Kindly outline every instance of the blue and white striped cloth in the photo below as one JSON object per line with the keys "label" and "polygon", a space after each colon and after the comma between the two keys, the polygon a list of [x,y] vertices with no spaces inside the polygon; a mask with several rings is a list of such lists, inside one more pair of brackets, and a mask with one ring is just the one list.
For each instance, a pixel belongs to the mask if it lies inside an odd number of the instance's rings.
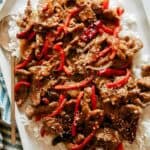
{"label": "blue and white striped cloth", "polygon": [[10,101],[8,95],[6,86],[4,81],[3,76],[0,70],[0,107],[2,115],[1,113],[1,119],[5,122],[9,124],[10,124]]}
{"label": "blue and white striped cloth", "polygon": [[22,148],[18,132],[17,131],[16,140],[16,144],[14,145],[11,144],[11,134],[10,117],[10,102],[9,97],[7,91],[7,90],[4,79],[3,80],[3,76],[0,69],[0,150],[22,150]]}

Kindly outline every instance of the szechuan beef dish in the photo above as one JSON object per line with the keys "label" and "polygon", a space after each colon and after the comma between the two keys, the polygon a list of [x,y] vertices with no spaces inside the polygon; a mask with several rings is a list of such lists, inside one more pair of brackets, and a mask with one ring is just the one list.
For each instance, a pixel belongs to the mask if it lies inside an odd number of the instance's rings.
{"label": "szechuan beef dish", "polygon": [[142,77],[138,80],[132,70],[134,56],[143,46],[141,41],[135,37],[119,37],[119,32],[122,30],[121,21],[124,9],[120,7],[110,9],[108,0],[41,0],[37,7],[37,11],[34,12],[29,1],[22,17],[17,21],[20,31],[17,35],[20,45],[21,58],[17,62],[15,68],[15,73],[17,81],[15,85],[15,99],[19,107],[26,105],[25,112],[29,119],[42,123],[42,127],[40,131],[41,136],[54,136],[52,143],[54,145],[63,142],[68,150],[95,150],[99,149],[110,150],[123,150],[123,142],[127,141],[131,144],[136,138],[136,133],[138,126],[138,122],[143,109],[145,108],[150,100],[150,66],[145,65],[142,69]]}

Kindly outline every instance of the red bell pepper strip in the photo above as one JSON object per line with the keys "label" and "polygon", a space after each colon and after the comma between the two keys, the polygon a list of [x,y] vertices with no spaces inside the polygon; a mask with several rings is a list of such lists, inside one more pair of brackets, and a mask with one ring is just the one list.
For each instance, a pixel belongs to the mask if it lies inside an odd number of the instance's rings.
{"label": "red bell pepper strip", "polygon": [[66,75],[71,76],[72,74],[72,72],[65,66],[64,65],[63,69],[66,74]]}
{"label": "red bell pepper strip", "polygon": [[36,34],[36,32],[32,31],[28,36],[27,40],[31,41],[32,40],[33,40]]}
{"label": "red bell pepper strip", "polygon": [[122,27],[118,26],[116,27],[115,28],[113,34],[115,37],[118,37],[119,31],[120,33],[121,28]]}
{"label": "red bell pepper strip", "polygon": [[55,110],[50,114],[45,116],[44,118],[45,120],[49,120],[50,118],[55,116],[61,113],[62,110],[65,104],[66,100],[64,96],[65,95],[60,95],[59,100],[59,106],[55,109],[57,110]]}
{"label": "red bell pepper strip", "polygon": [[124,150],[123,144],[121,143],[120,143],[117,148],[116,150]]}
{"label": "red bell pepper strip", "polygon": [[46,55],[49,48],[49,42],[46,40],[44,43],[43,47],[40,53],[38,54],[37,55],[37,59],[41,59],[45,53]]}
{"label": "red bell pepper strip", "polygon": [[95,91],[95,86],[93,85],[91,90],[92,90],[91,98],[92,108],[93,110],[96,109],[97,105],[97,99]]}
{"label": "red bell pepper strip", "polygon": [[16,65],[15,70],[23,68],[27,66],[28,64],[32,59],[31,55],[30,57],[29,55],[26,60],[25,60],[21,63]]}
{"label": "red bell pepper strip", "polygon": [[99,53],[96,57],[98,58],[96,59],[103,57],[109,52],[111,51],[111,47],[110,46],[101,51]]}
{"label": "red bell pepper strip", "polygon": [[112,47],[112,52],[110,56],[109,55],[110,60],[113,60],[115,57],[117,53],[117,50],[113,48]]}
{"label": "red bell pepper strip", "polygon": [[117,13],[120,17],[124,12],[124,9],[120,7],[118,7],[117,9]]}
{"label": "red bell pepper strip", "polygon": [[44,130],[44,125],[42,128],[41,126],[40,133],[41,137],[44,137],[46,133],[45,128]]}
{"label": "red bell pepper strip", "polygon": [[79,7],[75,7],[71,10],[70,10],[69,14],[66,19],[64,26],[67,27],[69,26],[71,18],[75,16],[81,9]]}
{"label": "red bell pepper strip", "polygon": [[71,150],[80,150],[84,149],[85,146],[91,141],[94,136],[96,132],[94,129],[93,132],[90,133],[82,142],[83,143],[77,144],[72,144],[71,146]]}
{"label": "red bell pepper strip", "polygon": [[109,5],[109,0],[103,0],[102,4],[103,8],[104,9],[108,9]]}
{"label": "red bell pepper strip", "polygon": [[60,65],[58,69],[58,71],[60,71],[64,70],[65,58],[65,53],[61,45],[62,45],[62,43],[59,43],[55,44],[53,48],[57,51],[59,52],[60,56]]}
{"label": "red bell pepper strip", "polygon": [[29,82],[25,81],[20,81],[16,83],[15,86],[15,92],[17,92],[20,88],[21,86],[25,86],[29,88],[31,85]]}
{"label": "red bell pepper strip", "polygon": [[54,36],[50,33],[48,33],[45,38],[45,41],[41,51],[38,55],[37,53],[37,59],[41,59],[43,56],[46,57],[48,53],[49,48],[52,46],[52,42],[54,41]]}
{"label": "red bell pepper strip", "polygon": [[102,23],[101,27],[103,31],[111,35],[113,35],[114,31],[114,30],[110,28],[103,24]]}
{"label": "red bell pepper strip", "polygon": [[70,11],[64,23],[65,24],[60,25],[57,29],[56,34],[57,37],[59,35],[63,32],[65,32],[66,34],[67,30],[68,25],[69,26],[71,18],[75,16],[81,9],[77,7],[76,7],[71,10]]}
{"label": "red bell pepper strip", "polygon": [[30,34],[33,27],[33,25],[30,25],[28,28],[21,32],[16,35],[17,38],[20,39],[26,39],[30,36],[28,35]]}
{"label": "red bell pepper strip", "polygon": [[126,74],[126,70],[121,69],[117,69],[107,68],[106,69],[102,69],[99,71],[98,72],[98,76],[107,77],[117,76],[121,76]]}
{"label": "red bell pepper strip", "polygon": [[124,78],[123,78],[119,80],[112,83],[108,83],[106,86],[108,87],[106,88],[119,88],[123,86],[128,83],[129,78],[130,78],[131,73],[128,69],[126,75]]}
{"label": "red bell pepper strip", "polygon": [[76,131],[77,122],[76,124],[78,118],[79,110],[79,106],[82,98],[84,94],[84,92],[80,92],[76,100],[76,103],[74,113],[74,118],[72,126],[72,136],[76,136],[77,132]]}
{"label": "red bell pepper strip", "polygon": [[84,87],[92,81],[94,77],[92,74],[89,78],[88,76],[85,80],[75,83],[69,84],[65,85],[67,84],[63,85],[56,85],[54,88],[57,90],[71,90],[80,88]]}

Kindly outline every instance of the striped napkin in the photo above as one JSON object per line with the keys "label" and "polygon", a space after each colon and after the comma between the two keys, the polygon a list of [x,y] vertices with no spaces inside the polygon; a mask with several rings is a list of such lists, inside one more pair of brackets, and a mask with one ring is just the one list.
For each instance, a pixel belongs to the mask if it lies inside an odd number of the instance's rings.
{"label": "striped napkin", "polygon": [[22,150],[21,142],[19,136],[18,132],[17,130],[16,140],[16,144],[14,145],[11,144],[11,134],[10,117],[10,102],[9,97],[8,95],[6,86],[4,81],[3,76],[1,72],[1,69],[0,72],[0,150],[2,149],[5,150]]}

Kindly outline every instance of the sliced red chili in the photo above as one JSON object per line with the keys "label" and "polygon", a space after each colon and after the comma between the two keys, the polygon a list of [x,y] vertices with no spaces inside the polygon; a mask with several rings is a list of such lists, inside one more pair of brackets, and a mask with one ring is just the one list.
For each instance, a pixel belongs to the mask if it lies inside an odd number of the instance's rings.
{"label": "sliced red chili", "polygon": [[121,76],[126,74],[126,70],[122,69],[117,69],[107,68],[105,69],[100,69],[102,70],[98,71],[98,75],[104,77],[108,77],[117,76]]}
{"label": "sliced red chili", "polygon": [[21,69],[27,66],[30,61],[32,60],[32,56],[28,56],[26,60],[25,60],[19,64],[16,65],[15,70],[17,69]]}
{"label": "sliced red chili", "polygon": [[59,52],[60,56],[60,65],[58,69],[58,71],[60,71],[64,70],[65,58],[65,53],[62,47],[62,43],[58,43],[56,44],[55,44],[53,48],[57,51]]}
{"label": "sliced red chili", "polygon": [[15,86],[15,92],[17,92],[20,88],[20,87],[24,86],[29,88],[31,85],[29,82],[25,81],[20,81],[16,83]]}
{"label": "sliced red chili", "polygon": [[103,5],[103,9],[108,9],[109,5],[109,0],[103,0],[102,5],[103,3],[102,7]]}
{"label": "sliced red chili", "polygon": [[54,88],[57,90],[69,90],[76,89],[84,87],[92,81],[94,77],[93,76],[92,74],[91,76],[86,78],[85,80],[75,83],[71,84],[66,84],[68,85],[64,84],[66,85],[56,85]]}
{"label": "sliced red chili", "polygon": [[65,95],[60,95],[59,100],[59,106],[55,109],[57,110],[55,110],[50,114],[45,116],[44,118],[45,120],[49,120],[50,118],[55,116],[61,113],[62,110],[65,104],[66,100],[64,96]]}
{"label": "sliced red chili", "polygon": [[91,100],[92,104],[92,108],[93,110],[96,109],[97,105],[97,99],[95,90],[95,86],[93,84],[92,89]]}
{"label": "sliced red chili", "polygon": [[129,78],[130,78],[131,73],[128,69],[126,75],[126,76],[119,80],[112,83],[108,83],[106,86],[108,87],[106,88],[119,88],[123,86],[128,83]]}
{"label": "sliced red chili", "polygon": [[120,17],[124,12],[124,9],[120,7],[118,7],[117,9],[117,13]]}
{"label": "sliced red chili", "polygon": [[72,126],[72,136],[76,136],[77,132],[76,133],[77,122],[79,111],[79,106],[82,98],[84,94],[84,92],[80,92],[76,100],[76,103],[74,113],[74,118]]}
{"label": "sliced red chili", "polygon": [[72,144],[71,146],[71,150],[80,150],[84,149],[85,146],[91,141],[94,136],[96,132],[94,129],[93,132],[88,135],[82,142],[83,143],[77,144]]}
{"label": "sliced red chili", "polygon": [[116,150],[124,150],[123,143],[120,143],[117,148]]}

